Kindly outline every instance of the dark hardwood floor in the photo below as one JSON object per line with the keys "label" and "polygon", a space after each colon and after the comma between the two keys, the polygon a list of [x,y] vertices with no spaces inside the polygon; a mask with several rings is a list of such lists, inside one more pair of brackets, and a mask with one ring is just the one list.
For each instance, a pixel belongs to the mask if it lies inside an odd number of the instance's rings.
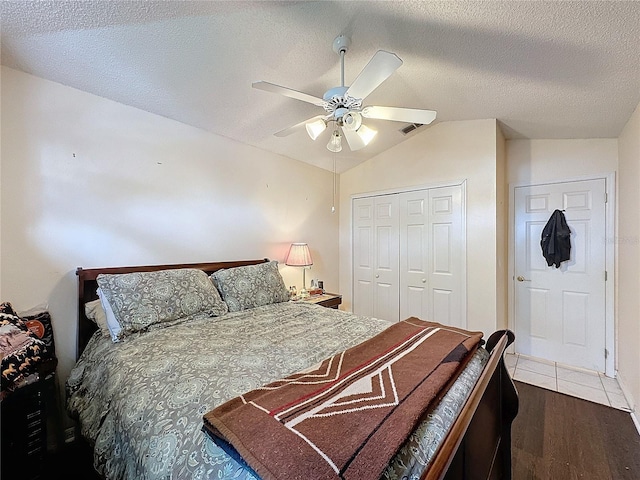
{"label": "dark hardwood floor", "polygon": [[[520,411],[513,424],[512,437],[513,480],[640,480],[640,437],[628,413],[608,407],[525,384],[516,382],[520,398]],[[60,453],[51,456],[48,471],[53,479],[80,478],[84,480],[99,480],[98,475],[93,471],[90,454],[85,444],[75,443],[67,445]]]}
{"label": "dark hardwood floor", "polygon": [[512,428],[513,480],[571,480],[575,479],[594,480],[640,480],[640,437],[629,414],[619,410],[515,381],[519,393],[520,409]]}

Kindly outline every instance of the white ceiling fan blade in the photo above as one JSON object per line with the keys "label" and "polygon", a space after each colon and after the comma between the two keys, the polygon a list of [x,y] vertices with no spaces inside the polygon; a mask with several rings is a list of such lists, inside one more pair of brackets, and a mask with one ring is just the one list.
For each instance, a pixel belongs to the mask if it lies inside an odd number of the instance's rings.
{"label": "white ceiling fan blade", "polygon": [[346,95],[358,99],[363,99],[367,96],[374,90],[401,66],[403,62],[398,56],[392,53],[381,50],[379,50],[372,58],[347,90]]}
{"label": "white ceiling fan blade", "polygon": [[285,87],[262,81],[252,83],[252,87],[258,89],[273,93],[277,93],[289,97],[319,106],[323,106],[325,102],[323,99],[301,92]]}
{"label": "white ceiling fan blade", "polygon": [[367,106],[362,109],[361,113],[363,117],[377,119],[387,120],[411,123],[422,124],[424,125],[429,124],[436,118],[436,111],[395,107],[373,106]]}
{"label": "white ceiling fan blade", "polygon": [[351,151],[355,151],[364,148],[366,145],[364,141],[359,136],[356,131],[350,130],[346,128],[342,128],[342,132],[347,141],[348,144]]}
{"label": "white ceiling fan blade", "polygon": [[318,119],[326,119],[327,116],[320,115],[310,118],[292,126],[286,128],[273,134],[277,137],[284,137],[296,132],[297,131],[303,129],[307,123],[314,121]]}

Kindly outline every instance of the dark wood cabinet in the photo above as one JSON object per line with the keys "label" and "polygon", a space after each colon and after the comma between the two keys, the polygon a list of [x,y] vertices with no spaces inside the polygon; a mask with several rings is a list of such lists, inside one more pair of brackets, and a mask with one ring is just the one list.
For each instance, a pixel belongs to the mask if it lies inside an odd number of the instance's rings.
{"label": "dark wood cabinet", "polygon": [[1,478],[5,480],[20,479],[31,480],[43,478],[45,474],[44,470],[47,451],[47,405],[54,396],[55,388],[55,373],[50,373],[34,383],[22,387],[7,396],[1,403]]}

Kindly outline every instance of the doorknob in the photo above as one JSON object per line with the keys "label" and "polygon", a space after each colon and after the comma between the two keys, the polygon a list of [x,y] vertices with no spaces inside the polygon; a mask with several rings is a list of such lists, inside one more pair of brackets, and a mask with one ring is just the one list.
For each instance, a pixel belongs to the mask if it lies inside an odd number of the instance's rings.
{"label": "doorknob", "polygon": [[526,279],[522,276],[518,276],[516,279],[520,282],[530,281],[532,280]]}
{"label": "doorknob", "polygon": [[379,274],[377,274],[376,273],[375,278],[379,278]]}

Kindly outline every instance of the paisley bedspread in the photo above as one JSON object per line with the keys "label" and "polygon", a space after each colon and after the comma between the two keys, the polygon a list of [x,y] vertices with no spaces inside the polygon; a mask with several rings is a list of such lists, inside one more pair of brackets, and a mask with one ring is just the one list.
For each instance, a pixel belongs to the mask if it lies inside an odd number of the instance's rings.
{"label": "paisley bedspread", "polygon": [[[304,368],[373,336],[389,326],[389,322],[299,302],[288,302],[259,307],[214,318],[198,318],[132,335],[118,344],[96,332],[67,380],[67,409],[70,415],[79,420],[82,435],[95,445],[94,464],[98,472],[108,479],[255,479],[253,475],[213,443],[201,430],[203,415],[231,398]],[[484,349],[480,349],[445,397],[395,457],[383,475],[385,479],[412,478],[427,464],[481,371],[488,355]]]}

